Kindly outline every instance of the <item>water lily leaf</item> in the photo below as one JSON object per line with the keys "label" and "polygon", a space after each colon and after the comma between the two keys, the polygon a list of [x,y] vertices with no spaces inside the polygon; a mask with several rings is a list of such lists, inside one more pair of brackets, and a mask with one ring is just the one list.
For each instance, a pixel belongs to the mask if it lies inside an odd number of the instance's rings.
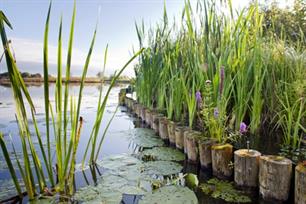
{"label": "water lily leaf", "polygon": [[173,204],[197,204],[198,202],[197,198],[194,192],[189,189],[190,188],[179,186],[167,186],[160,188],[155,191],[147,193],[146,193],[142,199],[140,199],[139,204],[150,204],[154,203]]}
{"label": "water lily leaf", "polygon": [[166,161],[152,161],[144,163],[144,167],[143,171],[145,174],[152,175],[161,175],[165,176],[170,175],[177,174],[181,172],[183,168],[182,165],[179,164],[174,162]]}
{"label": "water lily leaf", "polygon": [[156,136],[154,131],[150,129],[144,128],[137,128],[127,131],[125,135],[127,135],[128,139],[130,140],[137,145],[144,148],[150,148],[164,146],[164,143],[161,138],[160,138]]}
{"label": "water lily leaf", "polygon": [[148,149],[147,149],[143,151],[139,154],[141,159],[145,160],[149,160],[147,159],[150,158],[154,161],[154,160],[173,161],[182,161],[185,159],[185,155],[181,152],[175,149],[167,147],[154,147],[156,148]]}

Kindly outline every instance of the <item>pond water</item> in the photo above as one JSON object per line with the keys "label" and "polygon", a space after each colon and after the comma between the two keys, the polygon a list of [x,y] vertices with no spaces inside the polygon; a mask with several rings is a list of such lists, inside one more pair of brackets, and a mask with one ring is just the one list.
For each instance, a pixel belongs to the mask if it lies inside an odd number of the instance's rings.
{"label": "pond water", "polygon": [[[210,180],[212,177],[210,172],[201,170],[198,166],[192,165],[185,161],[185,155],[179,151],[167,146],[161,139],[155,136],[152,130],[145,128],[138,119],[132,116],[125,107],[119,107],[106,135],[102,148],[97,167],[92,167],[83,172],[79,170],[75,175],[77,192],[73,199],[75,202],[84,203],[120,203],[128,204],[147,203],[208,203],[217,204],[230,203],[220,199],[220,197],[226,200],[230,197],[238,200],[243,193],[228,187],[208,196],[199,189],[191,191],[189,187],[185,187],[186,182],[183,175],[186,173],[192,173],[197,175],[203,187],[205,182],[215,182],[215,180]],[[3,132],[6,143],[13,142],[17,150],[17,154],[21,154],[18,130],[14,115],[15,109],[12,93],[10,87],[0,86],[0,132]],[[95,116],[99,94],[100,86],[96,85],[89,85],[84,87],[81,115],[85,121],[83,127],[77,154],[77,163],[81,162],[92,127]],[[45,140],[44,99],[43,88],[39,86],[32,86],[28,88],[36,109],[36,114],[39,128],[42,132],[42,136]],[[16,194],[1,151],[0,152],[0,200],[6,199]],[[111,92],[106,108],[101,127],[102,131],[117,108],[119,90],[125,86],[117,85]],[[248,194],[249,203],[259,203],[266,204],[270,203],[259,199],[256,192],[255,194]],[[70,86],[70,93],[77,97],[79,86]],[[54,85],[50,85],[50,102],[54,104]],[[47,202],[45,203],[55,202],[54,198],[50,200],[45,199],[37,201],[37,203]],[[218,188],[217,185],[225,186],[231,185],[228,183],[223,183],[219,184],[217,180],[217,184],[213,188]],[[153,155],[155,157],[154,161],[147,161],[146,158]],[[8,145],[11,155],[12,151],[11,145]],[[24,198],[23,203],[28,202]],[[108,88],[106,84],[104,91]],[[31,130],[34,134],[33,126]],[[152,192],[156,187],[158,189]],[[36,141],[35,145],[39,146]],[[13,160],[13,164],[17,162]],[[35,136],[33,138],[35,142]]]}

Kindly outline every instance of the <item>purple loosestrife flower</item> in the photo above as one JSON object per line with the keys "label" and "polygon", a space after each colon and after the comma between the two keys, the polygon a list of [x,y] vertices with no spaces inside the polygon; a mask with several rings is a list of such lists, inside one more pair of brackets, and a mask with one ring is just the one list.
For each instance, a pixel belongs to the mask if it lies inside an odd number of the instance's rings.
{"label": "purple loosestrife flower", "polygon": [[196,94],[195,93],[197,103],[201,103],[202,101],[201,92],[199,91],[197,91]]}
{"label": "purple loosestrife flower", "polygon": [[217,118],[218,118],[219,114],[218,108],[214,108],[214,117]]}
{"label": "purple loosestrife flower", "polygon": [[239,132],[242,134],[246,133],[247,131],[247,125],[243,122],[240,123],[240,128]]}

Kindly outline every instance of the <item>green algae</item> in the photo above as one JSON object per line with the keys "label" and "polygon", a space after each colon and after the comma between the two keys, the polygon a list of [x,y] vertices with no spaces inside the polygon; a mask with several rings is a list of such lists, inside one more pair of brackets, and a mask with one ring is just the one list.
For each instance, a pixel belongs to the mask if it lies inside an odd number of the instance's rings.
{"label": "green algae", "polygon": [[248,203],[252,202],[250,198],[242,193],[242,192],[235,189],[233,184],[232,182],[222,181],[214,178],[209,180],[208,179],[207,183],[201,183],[199,187],[203,193],[204,192],[206,195],[210,195],[211,197],[221,199],[226,201],[227,202],[244,203]]}
{"label": "green algae", "polygon": [[142,199],[140,199],[139,204],[150,204],[154,203],[173,204],[197,204],[198,202],[197,198],[194,192],[189,189],[190,188],[179,186],[166,186],[158,189],[152,192],[150,192],[146,193]]}
{"label": "green algae", "polygon": [[154,147],[156,148],[148,149],[147,149],[143,151],[139,154],[141,159],[145,161],[155,160],[170,161],[182,161],[185,159],[185,155],[181,152],[175,149],[167,147]]}

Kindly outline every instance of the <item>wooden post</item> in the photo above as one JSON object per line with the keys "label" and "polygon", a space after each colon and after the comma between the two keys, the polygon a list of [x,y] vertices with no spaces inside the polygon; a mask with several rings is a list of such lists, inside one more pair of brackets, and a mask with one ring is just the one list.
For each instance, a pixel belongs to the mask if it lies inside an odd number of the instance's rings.
{"label": "wooden post", "polygon": [[273,200],[286,201],[289,196],[290,186],[292,174],[292,161],[283,157],[277,156],[270,155],[266,156],[261,156],[259,160],[259,187],[260,195],[266,200]]}
{"label": "wooden post", "polygon": [[153,114],[153,118],[152,125],[153,123],[152,127],[156,134],[159,134],[159,121],[162,116],[163,118],[163,115],[158,113],[154,113],[156,114]]}
{"label": "wooden post", "polygon": [[197,163],[198,161],[199,156],[198,153],[198,143],[199,137],[201,134],[200,132],[196,131],[190,131],[187,135],[186,141],[187,149],[187,154],[188,160],[192,163]]}
{"label": "wooden post", "polygon": [[141,106],[138,102],[136,105],[135,103],[135,113],[138,118],[142,115],[140,114],[141,112]]}
{"label": "wooden post", "polygon": [[146,113],[146,107],[142,106],[141,107],[141,117],[142,121],[146,122],[145,121],[146,115],[145,117]]}
{"label": "wooden post", "polygon": [[189,128],[185,130],[184,133],[184,153],[187,154],[187,138],[190,132],[192,131],[191,128]]}
{"label": "wooden post", "polygon": [[211,146],[216,143],[216,140],[208,138],[204,138],[206,139],[201,139],[199,142],[199,151],[200,161],[201,167],[205,168],[210,169],[212,165],[211,147]]}
{"label": "wooden post", "polygon": [[146,108],[145,115],[145,121],[148,126],[150,126],[150,124],[151,112],[149,108]]}
{"label": "wooden post", "polygon": [[261,155],[261,153],[255,150],[241,149],[234,152],[234,180],[236,185],[240,187],[245,187],[253,189],[254,188],[258,187],[258,182],[259,162],[259,158]]}
{"label": "wooden post", "polygon": [[128,109],[130,109],[129,99],[126,95],[125,97],[125,104]]}
{"label": "wooden post", "polygon": [[233,169],[230,164],[231,164],[233,156],[233,146],[229,144],[216,144],[211,146],[212,153],[212,165],[213,175],[221,179],[228,179],[232,177],[233,173]]}
{"label": "wooden post", "polygon": [[187,127],[177,126],[176,125],[175,132],[175,138],[176,148],[182,150],[184,149],[184,132],[186,128]]}
{"label": "wooden post", "polygon": [[170,139],[168,137],[168,121],[166,117],[161,117],[159,120],[159,134],[161,138],[161,139],[166,140]]}
{"label": "wooden post", "polygon": [[137,102],[133,99],[131,97],[131,111],[134,115],[135,111],[135,106]]}
{"label": "wooden post", "polygon": [[155,110],[153,110],[150,112],[149,121],[149,125],[152,130],[153,128],[153,115],[156,114]]}
{"label": "wooden post", "polygon": [[295,204],[305,204],[306,202],[306,169],[305,160],[303,165],[303,163],[300,163],[295,169]]}
{"label": "wooden post", "polygon": [[175,145],[175,129],[176,125],[175,122],[169,120],[168,123],[168,135],[170,144]]}
{"label": "wooden post", "polygon": [[121,89],[118,96],[118,101],[119,105],[123,106],[125,103],[125,97],[126,93],[125,89]]}

